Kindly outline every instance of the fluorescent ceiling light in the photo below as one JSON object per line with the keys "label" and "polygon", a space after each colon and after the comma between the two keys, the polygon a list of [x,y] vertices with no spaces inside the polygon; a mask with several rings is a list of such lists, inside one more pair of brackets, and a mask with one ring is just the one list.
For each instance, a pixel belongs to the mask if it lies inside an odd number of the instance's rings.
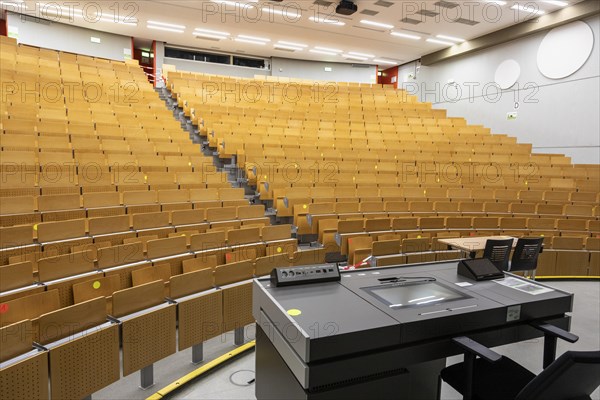
{"label": "fluorescent ceiling light", "polygon": [[230,34],[230,33],[201,28],[196,28],[194,31],[194,33],[203,33],[215,35],[224,36],[229,36]]}
{"label": "fluorescent ceiling light", "polygon": [[385,28],[388,29],[393,29],[394,27],[393,25],[382,23],[377,22],[368,20],[361,20],[360,23],[367,25]]}
{"label": "fluorescent ceiling light", "polygon": [[181,30],[185,30],[186,28],[186,26],[174,24],[167,23],[156,21],[150,21],[150,20],[146,22],[148,23],[146,24],[151,25],[160,26],[164,27],[177,29]]}
{"label": "fluorescent ceiling light", "polygon": [[200,32],[194,32],[193,35],[197,37],[204,38],[212,39],[223,40],[229,38],[226,36],[222,36],[211,34],[204,33]]}
{"label": "fluorescent ceiling light", "polygon": [[308,45],[304,44],[296,43],[294,42],[282,41],[281,40],[276,43],[289,46],[292,46],[304,48],[308,47]]}
{"label": "fluorescent ceiling light", "polygon": [[[511,7],[510,8],[514,10],[518,10],[524,12],[532,14],[540,15],[545,14],[545,12],[541,10],[537,9],[537,10],[533,7],[527,7],[517,4],[516,4]],[[528,3],[531,4],[533,3]]]}
{"label": "fluorescent ceiling light", "polygon": [[178,33],[182,33],[185,31],[181,29],[170,28],[158,26],[151,25],[147,25],[147,28],[151,29],[164,31]]}
{"label": "fluorescent ceiling light", "polygon": [[444,35],[437,35],[436,37],[440,39],[443,39],[452,41],[457,42],[461,42],[459,43],[465,42],[465,40],[460,38]]}
{"label": "fluorescent ceiling light", "polygon": [[344,26],[345,24],[346,23],[333,19],[328,19],[327,17],[323,18],[316,18],[313,16],[309,17],[309,21],[310,20],[317,23],[322,23],[340,26]]}
{"label": "fluorescent ceiling light", "polygon": [[116,23],[119,24],[131,26],[136,26],[138,25],[136,21],[127,22],[123,20],[115,20],[114,18],[110,17],[101,17],[97,20],[104,22]]}
{"label": "fluorescent ceiling light", "polygon": [[392,65],[396,65],[400,63],[397,62],[389,61],[388,60],[374,59],[373,61],[380,64]]}
{"label": "fluorescent ceiling light", "polygon": [[569,3],[565,1],[549,0],[541,0],[545,3],[562,7],[565,7],[569,5]]}
{"label": "fluorescent ceiling light", "polygon": [[503,6],[507,4],[507,2],[502,0],[487,0],[488,3],[494,3],[500,6]]}
{"label": "fluorescent ceiling light", "polygon": [[438,44],[448,45],[451,46],[456,44],[454,43],[430,38],[425,40],[428,42]]}
{"label": "fluorescent ceiling light", "polygon": [[236,37],[248,40],[264,42],[270,42],[271,40],[267,38],[257,37],[246,35],[241,35],[241,34]]}
{"label": "fluorescent ceiling light", "polygon": [[364,57],[371,58],[375,57],[375,55],[362,53],[356,52],[348,52],[349,55]]}
{"label": "fluorescent ceiling light", "polygon": [[228,5],[236,7],[239,6],[243,6],[249,3],[256,3],[259,1],[257,0],[248,0],[244,3],[245,2],[227,0],[210,0],[215,3]]}
{"label": "fluorescent ceiling light", "polygon": [[355,56],[347,54],[344,54],[343,57],[347,59],[357,60],[361,61],[365,61],[369,59],[366,57]]}
{"label": "fluorescent ceiling light", "polygon": [[309,51],[312,53],[328,55],[334,56],[338,55],[337,53],[329,52],[320,50],[310,49]]}
{"label": "fluorescent ceiling light", "polygon": [[245,39],[237,37],[237,38],[234,39],[235,41],[245,43],[261,45],[265,45],[267,43],[263,41],[259,41],[253,40]]}
{"label": "fluorescent ceiling light", "polygon": [[291,46],[280,44],[275,44],[274,47],[275,49],[292,50],[297,51],[301,51],[304,49],[300,47]]}
{"label": "fluorescent ceiling light", "polygon": [[421,38],[420,36],[409,34],[398,32],[391,32],[391,35],[404,38],[415,40],[420,40]]}
{"label": "fluorescent ceiling light", "polygon": [[341,53],[342,51],[343,50],[329,48],[317,46],[315,46],[314,49],[322,51],[330,52],[335,53]]}
{"label": "fluorescent ceiling light", "polygon": [[262,11],[273,14],[281,15],[290,18],[297,18],[301,16],[300,14],[299,14],[295,11],[291,11],[285,10],[287,11],[277,10],[270,7],[264,7],[263,6]]}

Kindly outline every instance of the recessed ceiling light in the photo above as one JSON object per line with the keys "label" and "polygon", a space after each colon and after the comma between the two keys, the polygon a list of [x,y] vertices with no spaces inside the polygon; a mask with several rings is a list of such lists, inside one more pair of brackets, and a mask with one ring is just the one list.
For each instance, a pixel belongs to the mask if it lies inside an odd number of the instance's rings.
{"label": "recessed ceiling light", "polygon": [[437,35],[436,37],[440,39],[443,39],[452,41],[456,42],[460,42],[461,43],[466,41],[463,39],[451,36],[443,35]]}
{"label": "recessed ceiling light", "polygon": [[369,59],[367,57],[353,56],[355,55],[345,54],[342,56],[347,59],[362,61],[365,61]]}
{"label": "recessed ceiling light", "polygon": [[565,7],[569,5],[569,3],[565,1],[551,0],[541,0],[545,3],[546,3],[562,7]]}
{"label": "recessed ceiling light", "polygon": [[150,21],[150,20],[146,22],[148,25],[152,25],[165,27],[177,29],[181,30],[185,30],[186,28],[186,26],[174,24],[167,23],[156,21]]}
{"label": "recessed ceiling light", "polygon": [[290,46],[281,44],[275,44],[274,47],[276,49],[292,50],[297,51],[302,51],[303,49],[304,48],[294,46]]}
{"label": "recessed ceiling light", "polygon": [[370,58],[374,58],[375,56],[376,55],[362,53],[356,52],[348,52],[349,55],[364,57]]}
{"label": "recessed ceiling light", "polygon": [[248,40],[264,42],[270,42],[271,40],[267,38],[258,37],[247,35],[243,35],[241,34],[236,37]]}
{"label": "recessed ceiling light", "polygon": [[164,31],[178,33],[182,33],[185,31],[181,29],[170,28],[158,26],[151,25],[147,25],[147,28],[151,29]]}
{"label": "recessed ceiling light", "polygon": [[[223,0],[210,0],[215,3],[228,5],[236,7],[247,5],[244,3],[239,1]],[[259,1],[257,0],[246,0],[246,3],[256,3]]]}
{"label": "recessed ceiling light", "polygon": [[215,35],[224,36],[228,36],[231,34],[227,32],[218,31],[209,29],[200,28],[196,28],[194,31],[194,33],[203,33]]}
{"label": "recessed ceiling light", "polygon": [[200,32],[194,32],[193,35],[200,38],[206,38],[211,39],[224,40],[228,38],[227,36],[222,36],[211,34],[204,33]]}
{"label": "recessed ceiling light", "polygon": [[373,61],[380,64],[395,65],[399,64],[398,62],[388,61],[389,60],[374,59]]}
{"label": "recessed ceiling light", "polygon": [[294,11],[287,10],[278,10],[274,9],[271,7],[263,7],[262,10],[263,11],[268,13],[280,15],[284,16],[288,18],[297,18],[301,16],[298,12]]}
{"label": "recessed ceiling light", "polygon": [[240,38],[240,37],[233,39],[238,42],[248,43],[250,44],[265,45],[266,43],[266,42]]}
{"label": "recessed ceiling light", "polygon": [[388,29],[393,29],[394,27],[393,25],[382,23],[377,22],[368,20],[361,20],[360,23],[367,25],[385,28]]}
{"label": "recessed ceiling light", "polygon": [[536,8],[536,7],[532,5],[533,3],[527,3],[527,4],[532,6],[529,6],[529,7],[516,4],[511,7],[510,8],[514,10],[518,10],[524,12],[532,14],[541,15],[545,14],[545,12]]}
{"label": "recessed ceiling light", "polygon": [[324,51],[334,53],[341,53],[342,51],[342,50],[330,48],[318,46],[316,46],[313,48],[317,50]]}
{"label": "recessed ceiling light", "polygon": [[115,23],[119,24],[133,26],[137,26],[137,22],[135,21],[115,20],[114,18],[108,17],[100,17],[98,21]]}
{"label": "recessed ceiling light", "polygon": [[335,56],[339,54],[331,52],[325,51],[312,49],[308,50],[312,53],[328,55]]}
{"label": "recessed ceiling light", "polygon": [[420,36],[409,34],[404,33],[400,32],[391,32],[391,35],[404,38],[415,40],[420,40],[421,38]]}
{"label": "recessed ceiling light", "polygon": [[428,42],[438,44],[448,45],[451,46],[456,44],[454,43],[430,38],[425,40]]}
{"label": "recessed ceiling light", "polygon": [[310,20],[317,23],[322,23],[340,26],[344,26],[346,24],[345,23],[334,19],[330,19],[326,17],[324,18],[317,18],[313,16],[309,17],[309,21]]}
{"label": "recessed ceiling light", "polygon": [[296,43],[294,42],[282,41],[281,40],[277,42],[279,44],[291,46],[305,48],[309,46],[305,44]]}

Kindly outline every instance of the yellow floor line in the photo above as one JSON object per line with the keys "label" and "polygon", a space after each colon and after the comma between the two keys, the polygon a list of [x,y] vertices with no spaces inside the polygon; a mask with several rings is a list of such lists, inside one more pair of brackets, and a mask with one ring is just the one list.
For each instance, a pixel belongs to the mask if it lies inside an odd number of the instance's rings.
{"label": "yellow floor line", "polygon": [[567,280],[570,279],[591,280],[596,280],[600,279],[600,276],[536,276],[535,279],[537,280],[541,280],[550,279],[548,280],[555,279],[563,279]]}
{"label": "yellow floor line", "polygon": [[146,398],[146,400],[159,400],[170,393],[180,388],[189,382],[227,361],[255,347],[255,341],[251,341],[205,364],[201,367],[193,371]]}

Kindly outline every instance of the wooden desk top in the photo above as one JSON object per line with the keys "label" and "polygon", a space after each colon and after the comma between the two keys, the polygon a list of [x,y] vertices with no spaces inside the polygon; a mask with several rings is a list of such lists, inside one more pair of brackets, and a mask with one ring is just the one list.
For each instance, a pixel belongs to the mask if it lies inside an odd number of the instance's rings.
{"label": "wooden desk top", "polygon": [[502,240],[513,239],[513,248],[516,245],[517,239],[510,236],[484,236],[480,237],[451,238],[445,239],[439,239],[438,242],[450,246],[455,249],[465,251],[471,252],[483,250],[485,249],[486,242],[488,239],[497,240]]}

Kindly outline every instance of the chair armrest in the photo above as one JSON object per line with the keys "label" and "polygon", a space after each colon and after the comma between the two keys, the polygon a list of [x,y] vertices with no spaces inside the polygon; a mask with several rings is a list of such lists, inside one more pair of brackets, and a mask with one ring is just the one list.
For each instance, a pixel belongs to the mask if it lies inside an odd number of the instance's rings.
{"label": "chair armrest", "polygon": [[464,336],[452,338],[452,341],[467,352],[476,355],[489,362],[493,363],[499,361],[502,357],[501,355],[488,348],[473,340]]}
{"label": "chair armrest", "polygon": [[573,343],[577,342],[580,338],[578,336],[555,326],[551,324],[544,322],[534,322],[530,325],[541,331],[546,335],[551,335],[549,336],[557,337],[568,342]]}

